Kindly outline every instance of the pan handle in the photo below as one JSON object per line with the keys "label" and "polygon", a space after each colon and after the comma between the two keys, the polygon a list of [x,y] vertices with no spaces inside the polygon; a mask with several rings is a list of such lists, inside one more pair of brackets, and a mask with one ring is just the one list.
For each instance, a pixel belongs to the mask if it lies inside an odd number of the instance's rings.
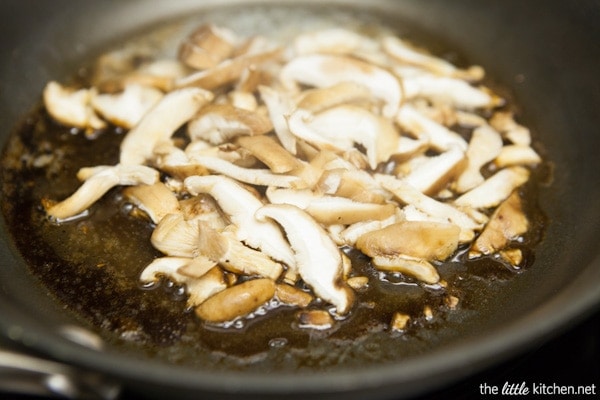
{"label": "pan handle", "polygon": [[114,400],[119,396],[121,390],[120,386],[99,374],[83,371],[70,366],[53,361],[0,348],[0,394],[7,393],[74,399],[91,399]]}

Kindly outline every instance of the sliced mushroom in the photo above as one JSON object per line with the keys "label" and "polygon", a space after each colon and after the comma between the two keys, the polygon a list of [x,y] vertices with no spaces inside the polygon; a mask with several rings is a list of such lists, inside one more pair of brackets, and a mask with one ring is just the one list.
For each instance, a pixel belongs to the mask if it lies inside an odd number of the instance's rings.
{"label": "sliced mushroom", "polygon": [[320,193],[343,197],[359,202],[382,204],[386,203],[390,198],[389,194],[380,187],[370,174],[362,170],[349,170],[343,168],[324,170],[321,176],[315,187],[315,192]]}
{"label": "sliced mushroom", "polygon": [[374,40],[353,31],[342,28],[330,28],[321,30],[305,32],[300,34],[294,39],[293,48],[296,54],[301,55],[313,54],[318,53],[323,54],[356,55],[374,53],[378,47],[378,43]]}
{"label": "sliced mushroom", "polygon": [[213,269],[218,265],[211,259],[203,255],[200,255],[193,258],[186,264],[182,266],[178,269],[178,273],[189,278],[193,278],[198,279],[202,278]]}
{"label": "sliced mushroom", "polygon": [[280,276],[283,270],[282,265],[271,260],[268,256],[263,253],[250,248],[241,243],[235,235],[235,233],[227,230],[220,232],[214,229],[208,224],[200,223],[198,247],[200,253],[220,263],[224,269],[237,274],[253,275],[257,275],[275,280]]}
{"label": "sliced mushroom", "polygon": [[234,33],[228,29],[210,24],[205,24],[193,31],[180,45],[178,54],[178,58],[189,67],[202,70],[203,69],[212,68],[232,55],[235,47],[236,38]]}
{"label": "sliced mushroom", "polygon": [[537,152],[529,146],[519,145],[505,145],[494,160],[494,165],[499,168],[502,168],[519,165],[526,166],[535,166],[541,162],[541,158]]}
{"label": "sliced mushroom", "polygon": [[188,69],[181,63],[175,60],[169,59],[158,59],[143,64],[135,70],[125,75],[118,84],[122,86],[121,90],[128,85],[132,84],[153,87],[164,92],[171,92],[174,88],[174,81],[184,76],[188,73]]}
{"label": "sliced mushroom", "polygon": [[169,278],[175,282],[182,284],[190,278],[186,275],[178,273],[180,269],[191,262],[191,259],[187,257],[175,257],[167,256],[165,257],[161,257],[154,259],[151,263],[146,266],[140,275],[140,281],[145,284],[157,282],[162,277]]}
{"label": "sliced mushroom", "polygon": [[297,57],[293,59],[282,68],[280,79],[285,83],[290,84],[297,83],[317,87],[328,87],[345,81],[354,82],[370,89],[372,96],[385,102],[383,109],[383,116],[390,117],[395,115],[402,100],[402,91],[400,83],[396,77],[384,69],[363,61],[343,56],[315,54]]}
{"label": "sliced mushroom", "polygon": [[377,178],[384,188],[388,190],[402,202],[413,206],[426,214],[436,218],[437,220],[449,222],[457,225],[461,228],[460,237],[460,243],[470,242],[474,237],[475,231],[482,228],[483,223],[476,221],[464,212],[449,204],[438,201],[424,194],[407,183],[390,176],[377,175]]}
{"label": "sliced mushroom", "polygon": [[372,257],[379,256],[391,256],[400,254],[426,260],[445,260],[455,252],[458,247],[460,228],[455,224],[423,221],[400,221],[378,230],[372,231],[360,236],[356,242],[356,247],[365,254]]}
{"label": "sliced mushroom", "polygon": [[442,189],[457,175],[463,170],[466,163],[465,152],[455,145],[452,145],[448,151],[436,156],[430,157],[402,179],[406,182],[422,192],[429,195],[437,193]]}
{"label": "sliced mushroom", "polygon": [[306,183],[300,178],[294,175],[274,174],[269,169],[247,168],[243,168],[225,160],[215,157],[196,155],[191,155],[191,163],[197,165],[201,166],[217,174],[221,174],[245,183],[262,186],[273,186],[287,188],[302,188],[306,187]]}
{"label": "sliced mushroom", "polygon": [[296,287],[285,283],[281,283],[276,285],[276,289],[275,296],[283,303],[287,305],[291,305],[303,308],[307,307],[314,299],[313,295]]}
{"label": "sliced mushroom", "polygon": [[243,136],[238,138],[237,143],[248,150],[263,163],[268,166],[271,171],[275,173],[286,173],[300,168],[303,166],[300,160],[283,148],[276,140],[269,136]]}
{"label": "sliced mushroom", "polygon": [[127,133],[121,144],[120,163],[130,165],[143,164],[152,157],[154,148],[157,144],[168,140],[177,129],[188,121],[199,109],[212,100],[213,96],[211,92],[196,88],[187,88],[171,92],[163,97],[142,119],[134,128]]}
{"label": "sliced mushroom", "polygon": [[244,135],[261,135],[271,131],[273,127],[269,119],[259,113],[237,108],[228,104],[212,104],[203,108],[188,124],[188,134],[192,140],[203,140],[216,145],[231,141],[233,138]]}
{"label": "sliced mushroom", "polygon": [[365,149],[371,168],[375,169],[379,163],[387,161],[397,148],[399,137],[398,133],[389,119],[378,116],[363,108],[351,105],[344,105],[331,108],[317,114],[313,114],[305,110],[299,109],[293,112],[288,119],[289,128],[294,135],[318,147],[329,149],[348,151],[354,149],[356,144],[362,145]]}
{"label": "sliced mushroom", "polygon": [[253,248],[259,249],[275,260],[282,262],[294,270],[296,264],[295,257],[288,242],[284,237],[279,227],[273,221],[258,221],[255,217],[255,212],[263,206],[262,202],[252,193],[230,178],[219,176],[196,176],[185,179],[185,187],[191,194],[208,193],[216,200],[222,210],[237,227],[236,234],[237,238]]}
{"label": "sliced mushroom", "polygon": [[451,76],[476,81],[482,79],[484,75],[484,70],[480,67],[474,66],[466,70],[462,70],[448,62],[438,57],[433,56],[421,50],[416,48],[401,38],[394,36],[386,36],[381,40],[381,44],[384,51],[389,55],[402,63],[418,66],[437,74],[444,76]]}
{"label": "sliced mushroom", "polygon": [[281,49],[275,48],[262,50],[256,53],[244,54],[234,58],[227,59],[212,68],[206,69],[178,79],[175,82],[175,87],[180,88],[196,86],[208,90],[214,90],[224,85],[229,84],[240,78],[244,71],[251,66],[260,64],[275,60],[281,55]]}
{"label": "sliced mushroom", "polygon": [[497,111],[490,119],[489,123],[497,130],[508,140],[512,143],[518,145],[529,146],[531,143],[531,134],[528,128],[516,122],[513,112],[507,111]]}
{"label": "sliced mushroom", "polygon": [[44,88],[43,95],[44,105],[51,116],[57,121],[65,125],[85,129],[99,130],[106,127],[106,123],[97,116],[90,104],[91,100],[94,96],[94,89],[82,89],[76,90],[65,87],[55,81],[50,81]]}
{"label": "sliced mushroom", "polygon": [[395,255],[379,255],[372,258],[373,265],[379,270],[387,272],[397,272],[408,275],[428,284],[434,284],[438,283],[440,279],[439,274],[435,267],[428,261],[424,259],[399,254]]}
{"label": "sliced mushroom", "polygon": [[199,232],[198,221],[194,219],[187,221],[181,213],[165,215],[155,228],[151,236],[151,243],[156,249],[169,256],[184,257],[192,258],[199,255],[198,246]]}
{"label": "sliced mushroom", "polygon": [[518,166],[514,166],[499,171],[486,180],[480,185],[462,195],[455,200],[455,204],[461,206],[466,206],[475,209],[490,208],[498,205],[504,200],[517,188],[526,182],[530,175],[530,171],[524,167]]}
{"label": "sliced mushroom", "polygon": [[267,107],[270,119],[273,125],[275,133],[283,147],[292,154],[296,155],[297,151],[296,147],[296,138],[289,129],[286,117],[295,108],[295,104],[292,99],[291,96],[283,92],[267,86],[259,86],[259,92],[262,99]]}
{"label": "sliced mushroom", "polygon": [[355,246],[358,238],[369,232],[376,231],[403,220],[403,214],[398,210],[396,210],[395,214],[383,220],[373,220],[357,222],[348,226],[339,233],[342,242],[346,245]]}
{"label": "sliced mushroom", "polygon": [[373,98],[371,92],[368,87],[358,83],[350,81],[343,81],[332,86],[307,90],[302,93],[302,96],[297,105],[298,108],[305,109],[313,113],[318,113],[330,108],[346,104],[369,104],[373,102]]}
{"label": "sliced mushroom", "polygon": [[457,133],[447,128],[431,119],[419,112],[416,108],[409,104],[405,104],[400,109],[396,118],[397,122],[405,129],[413,134],[418,138],[426,137],[434,150],[439,151],[448,151],[452,145],[457,145],[461,150],[466,151],[467,147],[467,142]]}
{"label": "sliced mushroom", "polygon": [[153,185],[139,185],[126,188],[123,192],[123,195],[136,206],[143,211],[149,216],[153,223],[157,223],[166,215],[180,212],[180,207],[179,202],[175,194],[162,182],[158,182]]}
{"label": "sliced mushroom", "polygon": [[242,317],[254,311],[264,304],[274,296],[276,285],[271,279],[262,278],[250,280],[228,288],[212,296],[198,306],[195,310],[196,315],[203,320],[215,323],[231,321],[237,318]]}
{"label": "sliced mushroom", "polygon": [[176,146],[169,141],[159,143],[154,147],[153,152],[154,164],[161,170],[175,178],[180,179],[184,179],[189,176],[198,175],[205,175],[209,173],[208,169],[200,165],[192,163],[188,155],[185,151]]}
{"label": "sliced mushroom", "polygon": [[459,109],[468,110],[473,110],[479,108],[492,108],[502,103],[501,99],[496,96],[492,96],[489,92],[473,86],[467,82],[460,79],[430,74],[421,74],[403,80],[404,85],[412,85],[413,96],[425,98],[437,104],[446,104]]}
{"label": "sliced mushroom", "polygon": [[311,287],[318,296],[334,305],[339,314],[345,314],[349,312],[354,300],[353,291],[342,281],[342,257],[340,251],[320,225],[315,222],[310,216],[297,207],[290,205],[277,205],[269,204],[256,211],[256,218],[262,221],[269,219],[277,221],[283,228],[295,254],[295,258],[298,271],[303,280]]}
{"label": "sliced mushroom", "polygon": [[134,127],[152,107],[156,105],[164,95],[163,92],[155,88],[136,84],[127,84],[122,92],[115,94],[99,94],[91,97],[91,105],[98,114],[115,125],[130,129]]}
{"label": "sliced mushroom", "polygon": [[299,327],[305,329],[309,329],[324,330],[329,329],[334,325],[334,320],[330,313],[324,310],[303,310],[297,313],[298,325]]}
{"label": "sliced mushroom", "polygon": [[199,279],[191,279],[186,282],[186,291],[189,296],[187,302],[188,306],[193,307],[200,305],[217,294],[227,289],[228,287],[224,274],[219,267],[213,267]]}
{"label": "sliced mushroom", "polygon": [[319,222],[326,225],[339,224],[351,224],[366,220],[382,220],[388,218],[396,212],[396,207],[392,204],[383,204],[365,203],[352,200],[348,198],[315,194],[307,190],[301,191],[295,190],[277,189],[270,187],[267,191],[267,197],[272,204],[289,204],[304,210]]}
{"label": "sliced mushroom", "polygon": [[47,203],[45,208],[48,215],[60,222],[75,216],[87,209],[111,189],[116,186],[124,186],[144,184],[149,185],[155,184],[159,178],[159,173],[155,169],[144,166],[130,166],[118,164],[114,166],[104,166],[85,169],[79,176],[85,182],[70,196],[61,202],[52,204]]}
{"label": "sliced mushroom", "polygon": [[465,169],[458,178],[454,186],[454,190],[459,193],[463,193],[481,184],[485,180],[481,172],[481,168],[487,163],[493,160],[500,154],[503,145],[501,135],[494,129],[487,124],[474,128],[466,153],[467,161],[467,165]]}
{"label": "sliced mushroom", "polygon": [[473,258],[482,255],[490,255],[504,249],[510,241],[515,240],[522,234],[526,233],[529,227],[529,222],[523,211],[521,198],[516,190],[495,210],[490,220],[469,251],[469,256]]}

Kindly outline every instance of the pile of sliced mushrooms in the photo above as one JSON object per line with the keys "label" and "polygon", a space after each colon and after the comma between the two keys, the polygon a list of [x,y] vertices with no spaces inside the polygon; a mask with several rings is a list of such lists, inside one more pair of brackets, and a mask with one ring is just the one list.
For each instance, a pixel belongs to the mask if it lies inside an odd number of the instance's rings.
{"label": "pile of sliced mushrooms", "polygon": [[[188,305],[206,323],[224,324],[245,318],[270,302],[298,308],[299,327],[326,330],[351,313],[358,293],[374,278],[357,274],[346,250],[359,249],[381,273],[401,274],[425,285],[444,285],[435,266],[451,258],[462,247],[470,259],[492,255],[517,268],[524,258],[515,243],[527,232],[529,223],[518,191],[542,159],[532,147],[530,131],[515,120],[504,99],[482,84],[484,70],[479,66],[462,69],[393,35],[367,36],[341,27],[300,33],[285,44],[263,36],[241,37],[229,29],[204,23],[184,39],[175,57],[150,59],[126,68],[118,57],[104,56],[100,76],[90,87],[77,87],[48,82],[43,94],[46,109],[54,120],[88,135],[114,125],[125,130],[118,164],[86,167],[77,172],[82,184],[68,199],[44,199],[44,207],[49,217],[58,224],[87,216],[92,205],[114,187],[121,187],[124,197],[153,224],[152,245],[163,254],[144,269],[139,279],[146,284],[166,278],[186,288]],[[392,329],[403,329],[408,318],[399,311],[390,322]]]}

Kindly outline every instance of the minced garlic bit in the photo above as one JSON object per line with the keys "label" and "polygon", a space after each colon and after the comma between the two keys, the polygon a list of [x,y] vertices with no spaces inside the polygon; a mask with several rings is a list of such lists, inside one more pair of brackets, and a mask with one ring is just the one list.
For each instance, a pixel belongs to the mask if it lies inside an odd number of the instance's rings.
{"label": "minced garlic bit", "polygon": [[[510,245],[529,229],[518,190],[531,176],[530,170],[542,161],[531,145],[529,130],[515,121],[502,98],[481,83],[485,71],[477,65],[463,70],[388,34],[367,36],[339,28],[300,33],[287,44],[263,37],[241,37],[227,28],[204,24],[183,40],[175,59],[154,59],[105,78],[100,71],[91,88],[74,88],[50,81],[44,92],[45,108],[56,121],[89,133],[114,124],[126,130],[118,165],[82,169],[77,177],[84,182],[72,196],[59,202],[46,198],[43,203],[49,216],[59,223],[81,215],[112,187],[129,185],[122,194],[155,225],[151,244],[165,256],[152,261],[139,278],[148,283],[165,276],[187,287],[188,302],[201,320],[222,324],[280,304],[298,308],[299,328],[327,330],[351,311],[358,293],[369,285],[369,277],[356,272],[341,247],[360,249],[382,273],[400,273],[428,285],[447,286],[435,266],[453,257],[459,247],[469,247],[468,258],[494,255],[514,264],[523,259]],[[411,317],[398,311],[391,322],[391,330],[404,331]],[[446,305],[456,309],[458,298],[447,295]],[[181,129],[188,134],[185,141],[172,135]],[[434,317],[429,305],[423,310],[426,320]],[[101,59],[104,66],[111,63],[110,53]]]}

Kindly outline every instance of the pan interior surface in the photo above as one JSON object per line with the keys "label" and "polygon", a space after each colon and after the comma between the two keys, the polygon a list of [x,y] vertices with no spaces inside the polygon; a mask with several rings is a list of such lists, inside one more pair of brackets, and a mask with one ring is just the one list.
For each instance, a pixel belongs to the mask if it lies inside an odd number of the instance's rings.
{"label": "pan interior surface", "polygon": [[[102,263],[85,256],[85,246],[76,239],[77,229],[68,234],[75,248],[51,242],[59,237],[47,230],[38,246],[39,233],[20,226],[22,241],[3,238],[2,286],[3,332],[11,339],[68,362],[142,382],[149,380],[179,388],[223,391],[223,381],[228,381],[226,392],[336,392],[390,386],[382,395],[396,392],[399,384],[412,382],[404,390],[409,394],[426,383],[433,385],[471,373],[496,358],[501,359],[559,325],[563,325],[598,302],[600,277],[597,249],[599,229],[598,182],[599,159],[593,154],[600,141],[590,128],[599,122],[590,110],[599,107],[598,84],[588,81],[600,52],[587,35],[598,38],[598,29],[587,33],[577,24],[584,18],[579,10],[570,12],[571,19],[561,17],[564,5],[555,5],[542,12],[543,18],[530,24],[530,6],[491,2],[489,10],[473,1],[462,1],[450,9],[442,2],[373,2],[372,6],[320,5],[310,1],[308,7],[268,2],[258,5],[238,4],[215,7],[211,4],[182,18],[173,10],[170,24],[160,24],[162,33],[153,39],[159,43],[174,32],[184,33],[200,20],[227,23],[243,14],[235,29],[271,34],[301,24],[360,23],[363,30],[381,24],[451,58],[481,64],[499,87],[507,88],[521,109],[524,122],[532,128],[554,166],[553,184],[539,189],[540,207],[548,217],[549,225],[532,266],[517,274],[489,267],[476,270],[459,267],[464,295],[460,310],[446,313],[423,329],[397,336],[382,331],[351,337],[342,332],[334,341],[316,334],[296,336],[296,347],[269,340],[258,324],[252,327],[257,342],[245,342],[242,332],[207,332],[195,337],[193,318],[180,318],[181,308],[173,310],[174,288],[147,292],[121,283],[134,280],[147,261],[156,255],[150,245],[140,245],[149,233],[148,229],[116,212],[110,216],[111,223],[92,226],[94,240],[103,244]],[[41,70],[39,81],[31,83],[30,98],[15,99],[30,108],[46,79],[71,77],[77,66],[121,42],[125,35],[82,44],[80,50],[58,46],[70,68],[60,69],[62,55],[43,53],[38,57],[50,56],[51,61]],[[102,10],[91,4],[78,5],[75,12],[96,17],[100,26],[123,6],[122,15],[139,10],[139,25],[146,28],[125,33],[132,35],[154,30],[162,13],[149,11],[148,3],[131,2],[126,6],[116,2]],[[82,347],[64,334],[67,325],[79,325],[101,336],[103,352]],[[88,163],[96,156],[116,160],[114,141],[107,134],[81,157]],[[8,221],[26,209],[31,220],[43,218],[32,203],[3,208]],[[112,264],[132,263],[124,254],[135,254],[136,264],[119,271],[119,280],[107,272]],[[227,342],[239,349],[255,350],[267,344],[266,351],[227,357]],[[570,34],[561,42],[539,37],[544,34],[556,38],[553,22]],[[66,182],[64,187],[42,187],[35,179],[39,191],[69,192],[77,182]],[[38,287],[42,269],[54,290],[51,297]],[[78,253],[71,267],[63,266],[60,251]],[[33,138],[46,120],[29,121],[28,132]],[[36,262],[42,267],[32,275],[24,273],[26,262]],[[139,231],[141,236],[123,244],[120,234]],[[118,209],[118,195],[103,200],[112,209]],[[551,57],[563,45],[570,57]],[[81,165],[67,162],[62,168],[75,172]],[[494,30],[480,27],[477,17],[484,18]],[[509,34],[505,32],[507,20],[517,27]],[[18,61],[28,62],[30,56],[15,55]],[[91,295],[87,282],[96,282]],[[560,95],[539,95],[560,90]],[[123,247],[106,247],[113,241]],[[65,270],[79,277],[73,281]],[[53,35],[64,40],[65,32]],[[120,232],[112,229],[118,223]]]}

